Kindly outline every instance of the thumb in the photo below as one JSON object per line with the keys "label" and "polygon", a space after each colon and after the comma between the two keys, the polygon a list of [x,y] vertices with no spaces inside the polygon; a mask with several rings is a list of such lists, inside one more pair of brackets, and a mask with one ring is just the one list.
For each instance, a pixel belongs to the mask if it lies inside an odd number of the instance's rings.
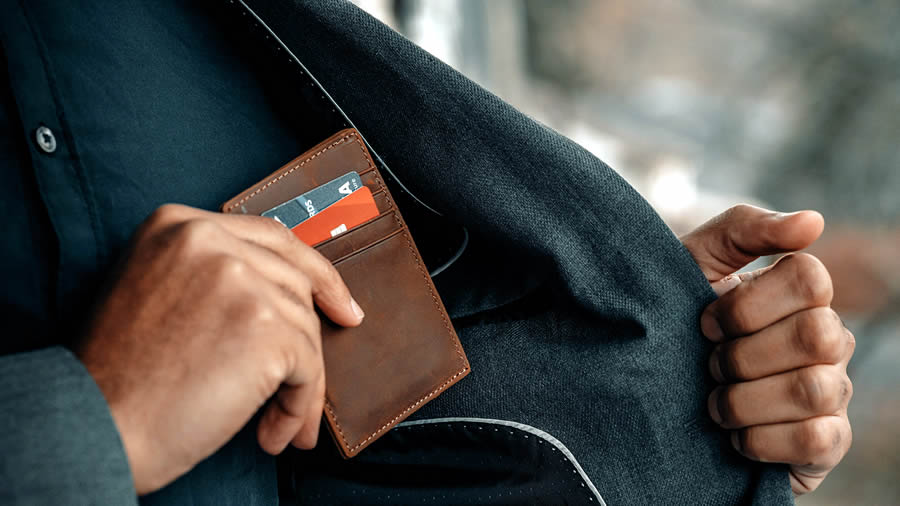
{"label": "thumb", "polygon": [[736,206],[717,216],[681,238],[682,242],[689,251],[710,282],[715,282],[743,267],[761,256],[800,250],[812,244],[822,233],[825,219],[816,211],[800,211],[792,213],[780,213],[744,204]]}

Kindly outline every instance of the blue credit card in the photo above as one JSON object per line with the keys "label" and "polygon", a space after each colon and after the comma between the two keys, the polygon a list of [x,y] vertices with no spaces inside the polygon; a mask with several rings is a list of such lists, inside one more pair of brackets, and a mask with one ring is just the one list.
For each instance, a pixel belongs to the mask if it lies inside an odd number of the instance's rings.
{"label": "blue credit card", "polygon": [[357,172],[353,171],[315,188],[291,200],[262,213],[263,216],[275,219],[287,227],[292,228],[306,220],[362,187],[361,181]]}

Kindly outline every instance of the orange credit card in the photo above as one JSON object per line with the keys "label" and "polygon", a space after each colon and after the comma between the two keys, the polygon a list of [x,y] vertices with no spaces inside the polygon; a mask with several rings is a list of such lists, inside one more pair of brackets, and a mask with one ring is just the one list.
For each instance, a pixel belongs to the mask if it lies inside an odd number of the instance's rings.
{"label": "orange credit card", "polygon": [[295,236],[310,246],[314,246],[326,240],[341,234],[366,221],[379,215],[377,206],[370,189],[364,186],[297,225],[291,229]]}

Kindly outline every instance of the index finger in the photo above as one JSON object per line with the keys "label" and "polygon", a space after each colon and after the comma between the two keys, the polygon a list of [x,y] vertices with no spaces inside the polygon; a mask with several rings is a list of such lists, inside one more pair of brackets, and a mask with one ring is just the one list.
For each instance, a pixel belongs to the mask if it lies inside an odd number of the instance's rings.
{"label": "index finger", "polygon": [[811,255],[801,253],[784,256],[770,269],[749,280],[742,282],[708,306],[700,317],[701,329],[706,337],[718,343],[728,337],[738,337],[750,335],[796,312],[811,308],[829,306],[833,293],[830,276],[820,261]]}
{"label": "index finger", "polygon": [[202,219],[214,222],[235,236],[273,251],[304,274],[310,281],[312,295],[317,306],[334,322],[343,326],[357,326],[362,321],[364,314],[358,304],[352,297],[341,276],[331,263],[317,251],[298,239],[284,226],[272,219],[258,216],[222,214],[185,206],[172,206],[181,220]]}

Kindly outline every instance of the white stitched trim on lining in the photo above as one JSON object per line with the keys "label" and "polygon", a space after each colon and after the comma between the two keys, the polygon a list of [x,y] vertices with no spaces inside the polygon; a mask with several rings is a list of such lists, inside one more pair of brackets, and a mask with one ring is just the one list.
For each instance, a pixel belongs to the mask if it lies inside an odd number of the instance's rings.
{"label": "white stitched trim on lining", "polygon": [[520,430],[536,436],[553,445],[574,467],[587,487],[597,500],[600,506],[606,506],[606,504],[598,491],[592,482],[574,456],[563,443],[548,433],[532,426],[516,422],[503,420],[468,417],[446,417],[442,418],[426,419],[400,422],[396,427],[449,423],[475,423],[499,425]]}

